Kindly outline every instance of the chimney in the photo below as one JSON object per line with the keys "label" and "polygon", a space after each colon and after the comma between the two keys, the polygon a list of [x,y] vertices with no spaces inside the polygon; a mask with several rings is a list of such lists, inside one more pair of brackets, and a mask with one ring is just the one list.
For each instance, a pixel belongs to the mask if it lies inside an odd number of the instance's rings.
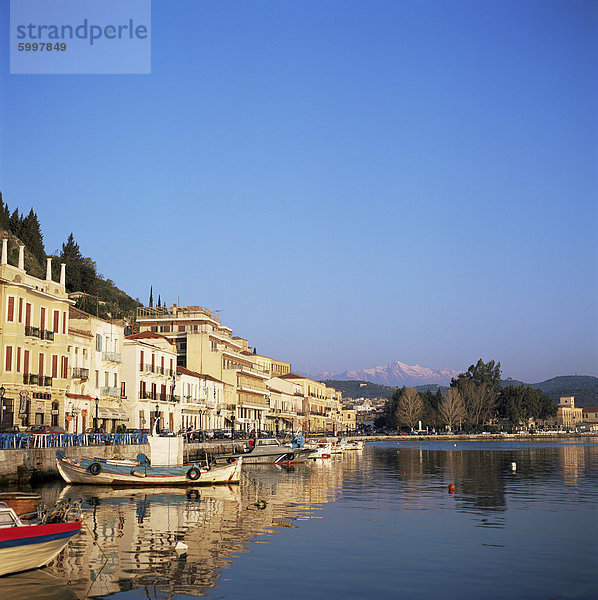
{"label": "chimney", "polygon": [[20,244],[19,249],[18,267],[20,270],[24,270],[24,250],[25,246]]}
{"label": "chimney", "polygon": [[2,238],[2,245],[1,260],[1,264],[3,265],[7,264],[7,252],[8,254],[7,247],[8,239],[6,238]]}
{"label": "chimney", "polygon": [[60,285],[64,287],[65,287],[65,271],[66,265],[65,263],[61,263],[60,281]]}
{"label": "chimney", "polygon": [[52,281],[51,272],[51,264],[52,260],[51,258],[47,258],[46,277],[46,281]]}

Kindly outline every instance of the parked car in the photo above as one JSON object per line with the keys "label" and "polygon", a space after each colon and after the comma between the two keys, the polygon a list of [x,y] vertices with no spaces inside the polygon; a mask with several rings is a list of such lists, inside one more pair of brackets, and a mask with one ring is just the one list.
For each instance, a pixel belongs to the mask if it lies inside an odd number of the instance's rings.
{"label": "parked car", "polygon": [[166,428],[161,430],[160,429],[159,436],[162,437],[174,437],[177,435],[170,429]]}
{"label": "parked car", "polygon": [[218,430],[214,430],[214,433],[213,438],[216,439],[230,439],[231,437],[231,431],[228,429],[220,429]]}
{"label": "parked car", "polygon": [[48,434],[63,434],[67,431],[63,428],[58,426],[44,425],[33,425],[26,428],[25,432],[31,434],[39,435]]}
{"label": "parked car", "polygon": [[151,434],[150,429],[134,428],[127,428],[125,433],[144,434]]}
{"label": "parked car", "polygon": [[16,433],[14,434],[20,433],[20,429],[19,426],[14,425],[12,426],[5,426],[2,428],[0,428],[0,433]]}

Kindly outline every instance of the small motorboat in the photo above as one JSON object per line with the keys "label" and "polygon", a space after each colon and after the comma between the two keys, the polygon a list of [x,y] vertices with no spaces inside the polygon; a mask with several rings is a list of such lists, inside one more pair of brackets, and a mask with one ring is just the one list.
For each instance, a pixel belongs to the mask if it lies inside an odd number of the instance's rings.
{"label": "small motorboat", "polygon": [[242,459],[244,464],[277,464],[293,462],[304,462],[311,452],[311,450],[304,447],[304,440],[302,436],[296,436],[291,445],[286,445],[281,442],[275,437],[254,438],[247,447],[246,452],[219,456],[218,460],[230,461]]}
{"label": "small motorboat", "polygon": [[58,555],[69,542],[81,529],[80,510],[80,502],[69,500],[59,501],[48,508],[41,507],[35,512],[18,516],[13,508],[4,502],[0,502],[0,576],[21,572],[44,567]]}
{"label": "small motorboat", "polygon": [[342,438],[339,444],[343,451],[354,450],[362,450],[364,447],[364,440],[349,440],[346,438]]}
{"label": "small motorboat", "polygon": [[326,439],[322,439],[315,442],[307,446],[311,449],[311,453],[307,457],[314,460],[321,459],[327,459],[331,458],[333,451],[333,447],[332,443]]}

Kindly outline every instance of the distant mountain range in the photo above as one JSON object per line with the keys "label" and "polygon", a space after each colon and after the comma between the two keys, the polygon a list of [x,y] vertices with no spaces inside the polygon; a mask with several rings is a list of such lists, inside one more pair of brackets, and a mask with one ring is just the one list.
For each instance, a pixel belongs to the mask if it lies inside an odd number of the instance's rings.
{"label": "distant mountain range", "polygon": [[397,361],[387,365],[339,373],[325,372],[320,374],[317,379],[324,380],[351,381],[349,380],[365,381],[386,386],[399,387],[405,386],[410,387],[430,384],[448,386],[452,378],[457,376],[461,371],[446,369],[436,370],[418,365],[410,365]]}
{"label": "distant mountain range", "polygon": [[[598,406],[598,378],[591,376],[560,376],[542,382],[530,384],[511,379],[506,379],[501,382],[504,387],[511,386],[528,385],[533,388],[539,389],[550,397],[557,403],[562,396],[575,396],[575,406],[581,407],[592,406]],[[397,388],[408,384],[402,384],[398,386],[389,386],[362,380],[347,379],[343,380],[333,379],[324,379],[326,384],[342,392],[343,398],[389,398]],[[447,385],[431,384],[414,385],[420,393],[430,389],[434,392],[439,386],[444,394]]]}

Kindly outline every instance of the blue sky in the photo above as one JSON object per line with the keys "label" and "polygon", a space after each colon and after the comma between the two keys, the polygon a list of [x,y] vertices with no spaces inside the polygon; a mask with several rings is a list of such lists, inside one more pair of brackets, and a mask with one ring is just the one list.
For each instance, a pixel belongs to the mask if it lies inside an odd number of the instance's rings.
{"label": "blue sky", "polygon": [[[312,374],[382,365],[396,360],[436,368],[465,369],[479,358],[501,360],[504,375],[533,382],[564,374],[598,374],[598,208],[598,81],[598,4],[587,1],[422,2],[326,0],[178,1],[152,0],[152,75],[9,75],[8,41],[2,45],[0,72],[0,188],[10,208],[35,209],[42,223],[47,252],[55,252],[73,231],[83,253],[97,261],[98,271],[147,304],[150,285],[167,303],[202,304],[221,311],[222,320],[262,353],[290,361],[296,370]],[[0,0],[3,38],[8,40],[8,1]]]}

